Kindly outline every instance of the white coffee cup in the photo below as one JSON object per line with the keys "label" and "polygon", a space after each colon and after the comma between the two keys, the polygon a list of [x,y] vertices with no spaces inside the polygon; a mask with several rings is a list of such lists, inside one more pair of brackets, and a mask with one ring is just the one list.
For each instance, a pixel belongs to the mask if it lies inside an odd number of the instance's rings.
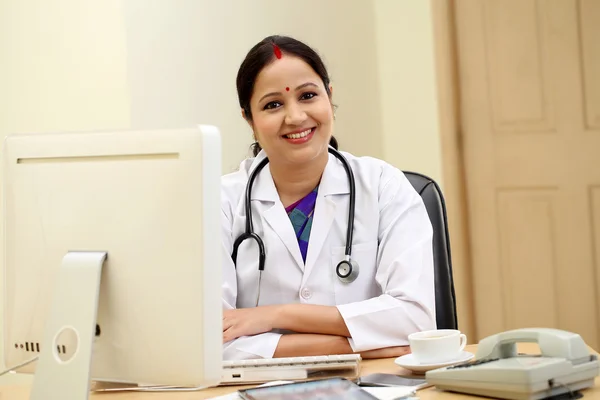
{"label": "white coffee cup", "polygon": [[408,336],[411,351],[416,361],[421,364],[429,364],[440,363],[454,360],[458,357],[465,347],[467,343],[467,337],[458,330],[446,329],[432,330],[413,333]]}

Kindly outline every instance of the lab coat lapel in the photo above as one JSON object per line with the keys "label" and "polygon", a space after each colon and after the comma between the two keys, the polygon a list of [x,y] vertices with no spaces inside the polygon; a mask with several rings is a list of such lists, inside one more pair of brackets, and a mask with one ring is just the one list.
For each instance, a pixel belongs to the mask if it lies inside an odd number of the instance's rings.
{"label": "lab coat lapel", "polygon": [[317,261],[328,236],[335,218],[337,210],[337,203],[332,195],[349,194],[349,185],[347,175],[343,166],[340,161],[331,154],[329,154],[329,160],[320,182],[311,231],[310,233],[304,277],[307,278]]}
{"label": "lab coat lapel", "polygon": [[[263,218],[283,243],[299,268],[304,271],[304,264],[294,229],[277,192],[270,170],[268,163],[257,177],[254,183],[251,198],[253,201],[270,202],[273,204],[263,212]],[[252,169],[264,158],[264,154],[259,154],[252,165]],[[269,257],[269,249],[267,243],[267,238],[262,238],[265,242],[267,257]],[[271,253],[272,255],[277,253]]]}

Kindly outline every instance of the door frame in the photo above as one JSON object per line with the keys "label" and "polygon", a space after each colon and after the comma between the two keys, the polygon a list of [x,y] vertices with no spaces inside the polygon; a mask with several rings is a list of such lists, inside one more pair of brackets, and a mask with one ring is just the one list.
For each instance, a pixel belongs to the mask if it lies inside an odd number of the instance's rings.
{"label": "door frame", "polygon": [[482,339],[477,337],[472,279],[472,265],[470,253],[470,239],[468,227],[469,210],[467,201],[461,126],[460,93],[456,35],[455,0],[430,0],[434,32],[435,64],[437,83],[439,126],[442,160],[442,186],[447,207],[449,232],[452,254],[452,260],[457,306],[459,329],[468,336],[470,344]]}

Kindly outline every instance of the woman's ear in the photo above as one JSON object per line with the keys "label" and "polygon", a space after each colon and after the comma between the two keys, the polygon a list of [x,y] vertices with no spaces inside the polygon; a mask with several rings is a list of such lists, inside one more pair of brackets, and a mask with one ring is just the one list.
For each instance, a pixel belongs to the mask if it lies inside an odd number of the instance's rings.
{"label": "woman's ear", "polygon": [[257,141],[256,134],[254,128],[254,126],[252,120],[248,118],[244,109],[242,109],[241,112],[242,116],[248,124],[252,130],[253,132],[253,139],[256,143]]}
{"label": "woman's ear", "polygon": [[333,96],[333,88],[331,84],[330,84],[328,88],[329,88],[329,99],[332,107],[332,111],[334,115],[334,120],[335,118],[335,113],[337,106],[333,104],[332,98]]}
{"label": "woman's ear", "polygon": [[253,130],[253,124],[251,119],[249,118],[248,117],[244,109],[242,109],[241,112],[242,116],[244,119],[249,125]]}

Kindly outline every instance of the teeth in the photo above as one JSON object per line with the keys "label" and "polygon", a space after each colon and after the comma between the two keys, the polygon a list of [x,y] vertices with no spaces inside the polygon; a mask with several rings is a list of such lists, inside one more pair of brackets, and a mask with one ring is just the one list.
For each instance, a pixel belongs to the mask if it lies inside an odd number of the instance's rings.
{"label": "teeth", "polygon": [[308,129],[304,131],[299,133],[298,133],[286,135],[287,138],[296,139],[297,139],[305,137],[310,133],[312,129]]}

